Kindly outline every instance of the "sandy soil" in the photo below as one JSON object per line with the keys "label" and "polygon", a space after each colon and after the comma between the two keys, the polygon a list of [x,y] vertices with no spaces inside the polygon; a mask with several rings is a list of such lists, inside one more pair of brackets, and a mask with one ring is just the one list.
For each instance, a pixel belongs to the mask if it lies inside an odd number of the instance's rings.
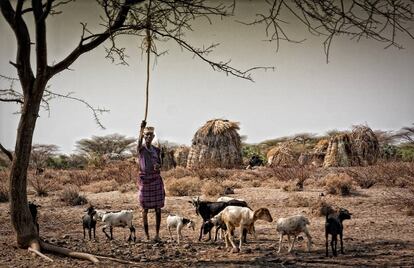
{"label": "sandy soil", "polygon": [[[359,189],[357,194],[349,197],[325,196],[326,201],[348,209],[353,213],[353,219],[344,222],[345,227],[344,242],[345,254],[337,257],[325,257],[324,218],[311,214],[311,207],[307,205],[297,207],[289,201],[294,194],[312,203],[319,198],[322,189],[306,189],[302,192],[293,193],[264,187],[236,189],[234,196],[244,198],[253,208],[268,207],[274,219],[300,213],[307,215],[311,222],[310,231],[314,241],[311,253],[306,252],[306,239],[298,242],[295,247],[295,252],[291,254],[286,253],[286,247],[281,255],[276,253],[278,242],[275,224],[260,221],[256,222],[257,241],[249,236],[248,242],[241,253],[231,253],[224,248],[224,242],[198,242],[198,229],[201,223],[201,218],[197,216],[189,201],[191,197],[167,197],[163,215],[161,235],[163,239],[162,243],[145,242],[144,238],[141,219],[134,192],[125,193],[113,192],[95,194],[85,193],[87,197],[96,207],[104,209],[118,209],[131,208],[135,210],[134,221],[137,231],[138,241],[130,243],[126,242],[129,233],[129,229],[114,229],[115,240],[107,241],[101,230],[102,224],[98,222],[97,239],[92,241],[83,239],[81,220],[85,207],[68,207],[60,201],[56,193],[43,198],[29,196],[30,200],[35,200],[41,205],[39,219],[41,237],[50,242],[75,250],[124,259],[134,262],[130,267],[181,267],[185,266],[198,267],[251,267],[255,266],[272,267],[347,267],[351,266],[370,267],[414,267],[414,217],[408,217],[389,203],[386,193],[390,189],[380,188],[373,188],[366,190]],[[82,267],[92,265],[86,261],[48,254],[55,261],[51,263],[32,255],[28,251],[17,248],[10,220],[8,203],[1,203],[0,208],[0,267]],[[166,229],[165,219],[168,213],[176,213],[190,217],[196,221],[197,227],[195,231],[183,229],[184,238],[180,246],[171,240]],[[126,266],[112,261],[102,261],[102,267]],[[154,232],[154,214],[150,213],[150,231]]]}

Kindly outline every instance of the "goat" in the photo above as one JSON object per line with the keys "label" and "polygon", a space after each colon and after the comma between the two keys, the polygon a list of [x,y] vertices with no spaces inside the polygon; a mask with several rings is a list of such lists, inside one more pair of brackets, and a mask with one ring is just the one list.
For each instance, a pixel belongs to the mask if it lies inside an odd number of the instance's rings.
{"label": "goat", "polygon": [[[191,201],[187,201],[190,203],[194,206],[196,210],[196,214],[201,216],[203,220],[203,223],[200,230],[199,240],[200,242],[203,234],[204,223],[220,212],[226,207],[230,205],[235,206],[248,207],[247,203],[244,201],[235,200],[231,200],[227,202],[216,202],[204,201],[200,201],[199,197],[195,198],[194,197]],[[211,240],[211,232],[209,232],[209,237],[207,241]]]}
{"label": "goat", "polygon": [[232,200],[245,201],[245,200],[238,198],[229,197],[225,196],[223,196],[219,197],[216,201],[217,202],[227,202]]}
{"label": "goat", "polygon": [[38,211],[37,208],[41,206],[29,201],[28,204],[29,209],[32,217],[32,220],[36,228],[37,233],[39,234],[39,225],[37,219],[37,215]]}
{"label": "goat", "polygon": [[[266,208],[261,208],[254,211],[248,207],[228,206],[224,209],[217,215],[210,220],[215,225],[222,223],[226,224],[227,231],[225,235],[225,239],[226,249],[228,246],[229,241],[233,247],[233,252],[238,252],[242,248],[243,237],[249,232],[253,232],[254,225],[255,221],[260,219],[268,222],[272,222],[273,220],[268,209]],[[234,235],[234,231],[236,227],[240,227],[240,238],[239,247],[237,247],[233,239]]]}
{"label": "goat", "polygon": [[347,209],[341,208],[340,209],[338,214],[326,214],[325,232],[326,244],[326,257],[328,257],[328,239],[329,233],[331,236],[331,246],[333,254],[333,256],[337,256],[337,237],[339,234],[341,246],[341,254],[344,254],[343,249],[343,221],[349,219],[351,219],[351,215],[352,215]]}
{"label": "goat", "polygon": [[93,229],[93,236],[95,240],[96,238],[96,211],[92,205],[91,205],[84,211],[88,213],[84,215],[83,215],[82,219],[83,227],[83,237],[85,240],[85,229],[88,229],[89,238],[91,241],[91,232]]}
{"label": "goat", "polygon": [[195,225],[193,221],[189,219],[176,215],[169,215],[166,220],[169,233],[172,239],[174,239],[173,238],[170,227],[171,228],[176,228],[177,234],[177,243],[180,244],[180,239],[182,239],[182,235],[181,232],[182,228],[186,225],[188,228],[192,228],[194,232]]}
{"label": "goat", "polygon": [[[98,219],[102,220],[105,224],[105,225],[102,230],[108,239],[112,240],[113,238],[113,232],[112,234],[113,227],[124,227],[128,226],[130,230],[130,234],[128,240],[129,241],[133,240],[132,239],[132,233],[133,235],[133,239],[135,243],[136,239],[135,229],[132,223],[133,216],[132,212],[134,211],[130,210],[124,210],[113,212],[108,212],[100,210],[96,210],[96,214]],[[105,231],[109,226],[110,232],[110,237]]]}
{"label": "goat", "polygon": [[294,244],[299,233],[304,232],[308,240],[307,247],[308,245],[308,251],[312,250],[311,249],[312,237],[311,237],[307,228],[307,225],[310,224],[309,220],[305,216],[301,215],[297,215],[289,217],[277,219],[276,227],[277,233],[278,231],[280,235],[279,244],[279,248],[277,253],[280,253],[282,246],[283,240],[283,236],[287,234],[289,243],[290,245],[290,236],[293,235],[294,237],[293,241],[290,246],[288,250],[289,253],[293,250]]}

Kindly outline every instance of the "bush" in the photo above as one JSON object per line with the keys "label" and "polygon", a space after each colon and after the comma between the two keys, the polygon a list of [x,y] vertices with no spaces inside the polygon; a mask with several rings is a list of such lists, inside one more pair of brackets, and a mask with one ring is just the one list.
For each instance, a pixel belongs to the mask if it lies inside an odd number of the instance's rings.
{"label": "bush", "polygon": [[66,186],[62,191],[60,199],[65,203],[72,206],[83,205],[87,203],[88,203],[87,198],[79,194],[79,189],[78,187],[73,185],[68,185],[70,186]]}
{"label": "bush", "polygon": [[347,174],[345,173],[338,173],[334,174],[329,174],[324,177],[325,187],[326,191],[330,194],[336,195],[337,194],[344,196],[350,195],[352,190],[354,189],[353,184],[353,178]]}
{"label": "bush", "polygon": [[406,145],[405,146],[399,147],[397,150],[397,155],[402,161],[407,162],[414,162],[414,146]]}
{"label": "bush", "polygon": [[106,180],[96,181],[91,183],[87,185],[84,185],[80,188],[83,190],[88,192],[97,193],[115,191],[121,189],[120,185],[114,180],[113,179],[111,180]]}
{"label": "bush", "polygon": [[185,177],[194,176],[194,172],[188,169],[183,167],[177,166],[176,168],[163,172],[163,177],[166,178],[174,178],[179,179]]}
{"label": "bush", "polygon": [[198,195],[200,194],[201,182],[199,178],[193,177],[184,177],[180,179],[166,179],[165,182],[166,192],[167,190],[168,195],[173,196],[187,196]]}
{"label": "bush", "polygon": [[310,199],[296,193],[292,193],[294,194],[290,194],[288,198],[285,203],[287,206],[292,207],[309,207],[311,204]]}
{"label": "bush", "polygon": [[214,181],[209,181],[205,182],[202,189],[202,193],[207,196],[214,196],[223,195],[225,187],[221,184]]}
{"label": "bush", "polygon": [[46,180],[45,176],[41,175],[34,175],[27,181],[29,181],[29,185],[32,186],[36,193],[36,195],[41,197],[43,196],[47,196],[49,191],[51,190],[51,183],[47,180]]}

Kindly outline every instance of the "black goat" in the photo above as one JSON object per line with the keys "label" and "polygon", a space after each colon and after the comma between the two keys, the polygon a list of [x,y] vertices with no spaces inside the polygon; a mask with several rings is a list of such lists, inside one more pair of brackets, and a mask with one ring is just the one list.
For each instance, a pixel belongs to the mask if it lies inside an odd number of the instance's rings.
{"label": "black goat", "polygon": [[347,219],[351,219],[351,215],[352,215],[348,210],[341,208],[338,214],[332,214],[326,213],[325,233],[326,243],[326,255],[328,258],[328,239],[329,233],[331,236],[331,246],[333,254],[333,256],[337,256],[337,237],[339,234],[341,246],[341,254],[344,254],[343,249],[343,221]]}
{"label": "black goat", "polygon": [[[233,206],[248,207],[247,203],[245,201],[235,200],[231,200],[227,202],[216,202],[204,201],[200,201],[199,197],[195,198],[188,202],[191,203],[196,209],[196,214],[201,216],[203,220],[203,224],[201,226],[199,238],[200,242],[203,234],[204,225],[204,223],[222,211],[225,207],[229,206]],[[207,241],[211,240],[211,227],[208,233],[209,233],[209,237]]]}
{"label": "black goat", "polygon": [[36,227],[37,232],[39,235],[39,225],[37,219],[37,214],[38,212],[37,208],[41,206],[29,201],[28,204],[29,209],[32,217],[32,220]]}
{"label": "black goat", "polygon": [[93,236],[95,240],[96,238],[96,211],[93,206],[90,206],[84,211],[88,213],[86,214],[82,217],[83,227],[83,236],[85,240],[85,229],[88,229],[89,238],[91,241],[91,232],[93,229]]}

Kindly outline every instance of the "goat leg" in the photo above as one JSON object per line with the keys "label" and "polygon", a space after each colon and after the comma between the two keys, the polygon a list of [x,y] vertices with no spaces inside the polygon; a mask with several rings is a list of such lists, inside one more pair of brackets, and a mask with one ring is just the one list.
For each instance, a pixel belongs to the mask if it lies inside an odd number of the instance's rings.
{"label": "goat leg", "polygon": [[107,238],[107,239],[111,240],[111,237],[107,234],[105,230],[106,230],[106,227],[103,227],[102,230],[105,235]]}
{"label": "goat leg", "polygon": [[297,236],[295,235],[294,234],[294,238],[292,242],[288,251],[289,254],[293,249],[294,247],[294,245],[296,241]]}
{"label": "goat leg", "polygon": [[343,247],[343,234],[341,231],[339,234],[340,238],[341,250],[341,254],[344,254]]}
{"label": "goat leg", "polygon": [[325,235],[326,241],[325,246],[326,244],[326,256],[327,258],[329,254],[328,253],[328,247],[329,249],[328,244],[328,239],[329,237],[327,232]]}
{"label": "goat leg", "polygon": [[279,242],[279,248],[277,252],[278,253],[282,252],[281,251],[281,249],[283,241],[283,235],[284,234],[280,233]]}

